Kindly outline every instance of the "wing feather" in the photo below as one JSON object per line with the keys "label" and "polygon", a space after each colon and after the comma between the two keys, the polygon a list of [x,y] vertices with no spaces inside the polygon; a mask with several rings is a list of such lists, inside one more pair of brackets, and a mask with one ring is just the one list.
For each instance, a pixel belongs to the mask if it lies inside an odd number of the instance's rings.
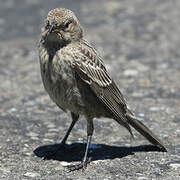
{"label": "wing feather", "polygon": [[[76,71],[79,75],[81,79],[88,83],[90,87],[95,94],[100,100],[109,110],[113,115],[115,120],[123,126],[126,127],[133,137],[132,132],[125,115],[126,103],[122,94],[114,82],[109,75],[100,57],[99,57],[94,49],[89,49],[90,47],[89,45],[86,50],[84,46],[79,48],[78,55],[77,53],[74,57],[75,64],[74,66]],[[80,58],[75,58],[77,57],[82,57]],[[80,59],[82,58],[83,60]]]}

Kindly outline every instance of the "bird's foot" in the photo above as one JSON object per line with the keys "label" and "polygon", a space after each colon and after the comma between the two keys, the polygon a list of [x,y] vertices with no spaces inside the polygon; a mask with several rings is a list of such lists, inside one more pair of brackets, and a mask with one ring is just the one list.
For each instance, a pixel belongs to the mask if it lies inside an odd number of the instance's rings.
{"label": "bird's foot", "polygon": [[82,171],[84,171],[89,163],[91,162],[91,158],[86,159],[88,160],[83,160],[81,163],[73,165],[71,165],[65,166],[68,168],[68,172],[70,172],[82,169]]}

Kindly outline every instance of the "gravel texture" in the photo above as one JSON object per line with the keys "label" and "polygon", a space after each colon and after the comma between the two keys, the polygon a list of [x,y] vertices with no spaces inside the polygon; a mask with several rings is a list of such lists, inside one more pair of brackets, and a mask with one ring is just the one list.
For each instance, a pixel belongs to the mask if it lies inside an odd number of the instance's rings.
{"label": "gravel texture", "polygon": [[[0,2],[0,120],[0,179],[10,180],[15,179],[91,179],[105,180],[114,179],[136,179],[140,180],[159,179],[176,180],[180,179],[180,56],[180,0],[174,0],[97,0],[54,0],[50,1],[46,0],[5,0]],[[103,118],[95,120],[95,131],[91,148],[92,161],[85,172],[77,171],[68,173],[65,166],[72,163],[78,163],[83,156],[86,137],[86,123],[83,116],[72,132],[66,149],[61,151],[53,159],[43,158],[49,150],[53,150],[63,137],[71,121],[70,115],[59,110],[49,98],[43,88],[40,76],[37,47],[40,29],[44,17],[51,8],[64,7],[69,8],[75,12],[85,30],[85,37],[96,46],[103,58],[108,70],[124,94],[131,108],[136,114],[166,145],[168,149],[167,153],[158,152],[141,136],[135,132],[136,140],[131,140],[127,131],[112,120]]]}

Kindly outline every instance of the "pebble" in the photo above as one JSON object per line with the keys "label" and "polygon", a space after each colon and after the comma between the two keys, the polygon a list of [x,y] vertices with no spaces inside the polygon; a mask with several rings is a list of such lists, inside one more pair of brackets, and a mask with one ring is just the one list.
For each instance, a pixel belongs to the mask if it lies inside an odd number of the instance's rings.
{"label": "pebble", "polygon": [[125,70],[123,74],[128,77],[131,76],[137,76],[138,75],[138,71],[133,69],[128,69],[126,70]]}
{"label": "pebble", "polygon": [[29,137],[33,140],[39,140],[39,138],[35,136]]}
{"label": "pebble", "polygon": [[148,178],[144,177],[139,177],[136,179],[141,180],[148,180]]}
{"label": "pebble", "polygon": [[178,163],[173,163],[169,165],[171,166],[169,167],[171,167],[176,170],[179,169],[180,169],[180,164]]}
{"label": "pebble", "polygon": [[30,156],[33,154],[30,152],[26,152],[25,155]]}
{"label": "pebble", "polygon": [[143,97],[144,95],[140,92],[136,92],[132,93],[133,98],[134,97],[138,97],[136,98],[140,97]]}
{"label": "pebble", "polygon": [[67,166],[71,164],[70,163],[63,161],[62,161],[59,163],[63,166]]}
{"label": "pebble", "polygon": [[9,112],[16,112],[18,110],[16,108],[13,108],[9,109]]}
{"label": "pebble", "polygon": [[142,113],[137,114],[141,117],[142,117],[146,116]]}
{"label": "pebble", "polygon": [[96,160],[92,162],[95,164],[97,164],[101,162],[106,162],[103,160]]}
{"label": "pebble", "polygon": [[45,132],[44,137],[49,137],[56,136],[56,133],[46,133]]}
{"label": "pebble", "polygon": [[60,130],[59,129],[52,128],[47,130],[49,131],[47,132],[59,132]]}
{"label": "pebble", "polygon": [[57,127],[53,124],[49,124],[48,123],[47,128],[54,128]]}
{"label": "pebble", "polygon": [[67,140],[66,143],[67,145],[71,145],[72,143],[72,142]]}
{"label": "pebble", "polygon": [[158,107],[152,107],[148,110],[153,111],[159,111],[161,109]]}
{"label": "pebble", "polygon": [[35,172],[28,172],[24,174],[24,176],[33,178],[38,177],[41,175]]}
{"label": "pebble", "polygon": [[25,135],[32,137],[37,137],[38,135],[39,134],[32,132],[30,132]]}
{"label": "pebble", "polygon": [[43,141],[50,142],[54,142],[54,140],[45,138],[44,140],[43,138]]}

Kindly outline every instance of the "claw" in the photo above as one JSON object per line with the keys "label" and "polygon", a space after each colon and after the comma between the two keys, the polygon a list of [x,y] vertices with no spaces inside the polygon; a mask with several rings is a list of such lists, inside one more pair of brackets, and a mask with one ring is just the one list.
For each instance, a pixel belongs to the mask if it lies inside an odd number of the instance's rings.
{"label": "claw", "polygon": [[80,163],[80,164],[65,166],[68,168],[68,172],[77,171],[75,170],[85,169],[83,167],[83,163]]}
{"label": "claw", "polygon": [[90,163],[91,159],[90,157],[87,161],[82,161],[81,163],[73,165],[71,165],[65,166],[68,168],[68,172],[70,172],[82,169],[83,172],[87,167],[87,165]]}

